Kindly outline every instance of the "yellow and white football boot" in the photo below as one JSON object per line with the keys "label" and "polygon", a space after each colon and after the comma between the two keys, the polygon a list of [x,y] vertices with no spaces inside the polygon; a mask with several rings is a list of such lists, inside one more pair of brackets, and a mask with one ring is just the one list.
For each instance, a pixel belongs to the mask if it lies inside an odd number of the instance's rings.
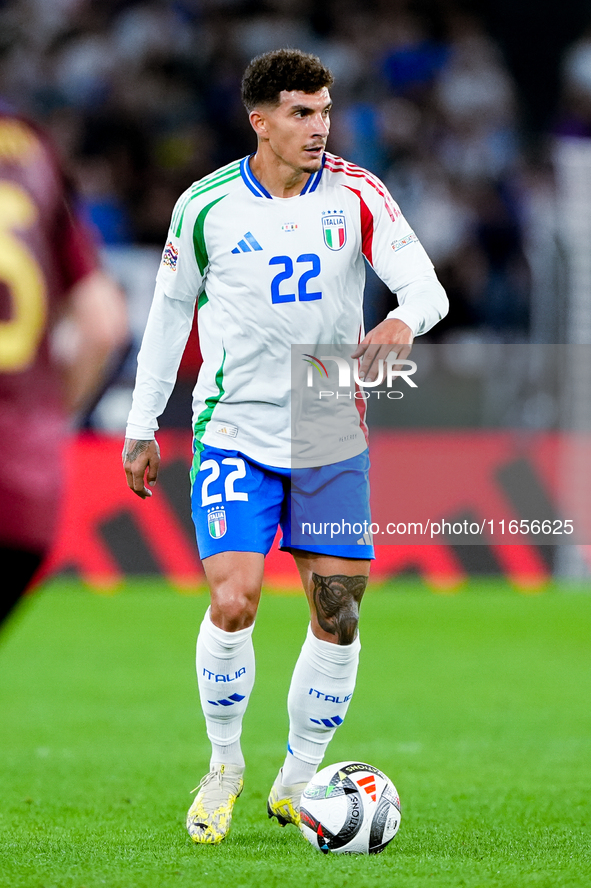
{"label": "yellow and white football boot", "polygon": [[290,823],[298,827],[300,824],[300,807],[302,794],[307,785],[307,781],[291,785],[284,785],[282,782],[282,768],[279,772],[270,792],[267,803],[267,810],[269,818],[275,817],[282,827]]}
{"label": "yellow and white football boot", "polygon": [[244,768],[229,764],[213,765],[212,770],[204,776],[196,790],[197,794],[187,814],[186,825],[193,842],[200,844],[218,844],[224,839],[230,828],[234,804],[243,789],[243,776]]}

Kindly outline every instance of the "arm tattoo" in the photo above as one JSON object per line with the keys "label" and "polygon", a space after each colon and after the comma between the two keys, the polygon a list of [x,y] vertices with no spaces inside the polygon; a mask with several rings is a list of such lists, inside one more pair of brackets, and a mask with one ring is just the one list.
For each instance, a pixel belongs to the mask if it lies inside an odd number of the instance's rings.
{"label": "arm tattoo", "polygon": [[367,584],[367,576],[353,576],[337,575],[325,577],[312,573],[313,589],[313,598],[315,605],[318,622],[322,629],[329,633],[337,636],[339,644],[344,645],[351,644],[356,637],[359,614],[359,605]]}
{"label": "arm tattoo", "polygon": [[126,439],[124,445],[123,453],[122,455],[124,464],[127,461],[133,462],[140,454],[147,450],[151,442],[149,439],[145,441],[141,440],[136,441],[130,439]]}

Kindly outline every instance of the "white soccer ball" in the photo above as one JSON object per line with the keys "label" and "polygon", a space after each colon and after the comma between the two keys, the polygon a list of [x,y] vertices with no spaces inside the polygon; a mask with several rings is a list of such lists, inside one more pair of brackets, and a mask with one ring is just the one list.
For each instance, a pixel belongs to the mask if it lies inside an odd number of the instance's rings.
{"label": "white soccer ball", "polygon": [[401,819],[399,795],[392,781],[380,769],[368,764],[350,761],[328,766],[317,773],[307,786],[301,797],[301,830],[306,839],[316,848],[323,852],[369,854],[381,852],[397,833]]}

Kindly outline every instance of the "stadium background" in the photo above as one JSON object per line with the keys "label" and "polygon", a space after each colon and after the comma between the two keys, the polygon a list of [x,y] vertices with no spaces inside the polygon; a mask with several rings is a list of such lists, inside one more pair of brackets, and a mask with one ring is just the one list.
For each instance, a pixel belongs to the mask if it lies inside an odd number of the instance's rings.
{"label": "stadium background", "polygon": [[[350,887],[587,888],[591,884],[590,597],[584,548],[571,557],[552,547],[386,546],[363,604],[362,666],[348,718],[331,743],[330,760],[369,760],[394,778],[404,807],[401,831],[383,855],[373,858],[325,857],[266,818],[265,800],[282,758],[287,727],[286,694],[306,622],[304,595],[275,594],[268,584],[256,625],[257,679],[243,731],[248,778],[228,838],[220,848],[194,848],[183,826],[189,791],[206,769],[209,757],[194,676],[194,637],[207,604],[187,511],[188,395],[199,361],[194,338],[160,436],[165,457],[158,495],[146,504],[129,494],[120,466],[121,440],[138,345],[172,204],[187,182],[253,147],[237,92],[242,67],[253,53],[287,42],[315,50],[333,66],[338,78],[331,148],[373,169],[386,180],[429,249],[453,301],[452,313],[427,346],[441,355],[431,407],[392,428],[379,410],[373,418],[374,461],[421,459],[434,477],[444,452],[458,456],[451,480],[465,502],[446,504],[449,517],[490,508],[493,496],[512,514],[555,507],[549,498],[553,440],[559,431],[554,388],[545,374],[530,375],[547,343],[565,343],[581,357],[570,402],[588,430],[591,263],[591,95],[590,2],[490,0],[484,3],[406,2],[171,0],[132,3],[109,0],[0,0],[0,93],[49,126],[80,186],[81,204],[102,239],[104,257],[126,290],[135,341],[98,404],[79,420],[70,456],[70,479],[62,533],[50,566],[55,576],[20,606],[0,637],[0,888],[194,888]],[[379,283],[368,284],[368,322],[391,304]],[[287,556],[270,557],[272,586],[291,585]],[[496,344],[535,356],[506,371],[503,352],[489,361]],[[487,453],[487,486],[474,485],[471,458]],[[552,574],[582,575],[582,582],[553,581],[540,596],[514,593],[543,587]],[[512,425],[535,435],[526,460]],[[94,585],[120,594],[92,595],[79,577]],[[461,586],[458,596],[430,592]]]}
{"label": "stadium background", "polygon": [[[565,0],[558,11],[549,1],[456,3],[446,0],[305,3],[291,0],[158,0],[144,3],[115,0],[23,0],[0,3],[1,95],[49,127],[79,187],[81,205],[101,242],[105,262],[126,290],[134,339],[98,402],[79,421],[79,432],[71,447],[69,489],[60,538],[48,572],[73,572],[99,587],[117,584],[125,575],[164,574],[185,588],[202,582],[185,495],[190,446],[190,392],[200,359],[195,334],[184,358],[175,392],[162,421],[165,462],[158,494],[149,505],[133,501],[124,484],[118,455],[135,372],[135,358],[151,296],[153,279],[174,201],[187,184],[253,148],[253,138],[238,97],[241,73],[252,55],[285,44],[317,52],[336,74],[331,150],[367,167],[384,179],[427,249],[450,296],[451,312],[429,339],[459,354],[492,343],[590,343],[588,296],[591,273],[586,267],[590,202],[583,199],[591,177],[587,138],[591,136],[591,3]],[[490,464],[495,486],[505,498],[506,516],[519,518],[550,495],[543,467],[529,462],[524,469],[531,481],[527,502],[512,501],[505,473],[520,466],[518,452],[507,454],[490,419],[478,408],[483,393],[459,415],[409,416],[397,432],[385,412],[373,415],[375,449],[374,482],[379,488],[394,447],[401,465],[421,446],[430,462],[450,442],[467,456],[481,447],[483,436],[499,451]],[[562,558],[553,549],[525,544],[511,547],[383,546],[375,571],[380,578],[412,570],[439,588],[453,587],[469,575],[504,572],[520,587],[536,587],[555,573],[587,576],[586,550]],[[511,411],[511,421],[545,433],[558,429],[556,414],[542,397],[535,404],[500,375],[494,380]],[[367,285],[366,321],[370,326],[394,305],[393,298],[372,274]],[[272,553],[267,578],[287,586],[296,579],[285,557]],[[102,467],[95,489],[80,497],[78,472],[90,463]],[[486,490],[469,490],[460,514],[472,514],[486,508]],[[466,378],[450,380],[443,400],[451,405],[464,398]]]}

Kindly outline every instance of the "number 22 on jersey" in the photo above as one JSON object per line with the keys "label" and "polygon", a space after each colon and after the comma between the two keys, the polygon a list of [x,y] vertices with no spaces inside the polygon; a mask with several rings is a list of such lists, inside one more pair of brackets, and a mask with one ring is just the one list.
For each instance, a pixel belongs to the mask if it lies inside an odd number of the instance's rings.
{"label": "number 22 on jersey", "polygon": [[[313,253],[306,253],[297,257],[296,261],[298,265],[297,290],[297,298],[300,302],[317,300],[322,298],[322,291],[308,291],[308,285],[311,280],[318,277],[321,271],[321,264],[320,257]],[[271,283],[271,300],[273,304],[292,302],[296,302],[296,294],[292,292],[282,292],[282,289],[292,289],[288,283],[285,288],[280,288],[283,283],[291,280],[294,276],[294,264],[292,258],[286,255],[272,257],[269,261],[270,266],[276,265],[284,267],[276,274]]]}

